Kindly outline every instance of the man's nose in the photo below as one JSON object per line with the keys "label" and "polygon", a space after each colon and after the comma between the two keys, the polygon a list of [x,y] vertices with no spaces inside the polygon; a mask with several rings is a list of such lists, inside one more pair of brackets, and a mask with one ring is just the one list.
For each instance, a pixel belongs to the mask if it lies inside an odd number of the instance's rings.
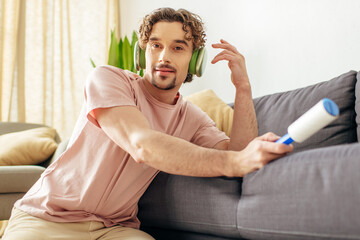
{"label": "man's nose", "polygon": [[170,63],[170,50],[167,48],[163,48],[159,57],[159,63]]}

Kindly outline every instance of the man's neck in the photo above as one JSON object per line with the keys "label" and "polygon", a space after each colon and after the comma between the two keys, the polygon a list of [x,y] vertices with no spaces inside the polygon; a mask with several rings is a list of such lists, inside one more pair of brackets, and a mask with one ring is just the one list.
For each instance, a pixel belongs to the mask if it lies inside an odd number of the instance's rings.
{"label": "man's neck", "polygon": [[176,104],[177,100],[178,96],[177,98],[178,91],[180,87],[174,87],[173,89],[167,90],[163,90],[156,87],[151,84],[150,82],[143,78],[141,81],[143,81],[144,85],[149,93],[150,93],[152,97],[153,97],[159,101],[164,103],[172,105]]}

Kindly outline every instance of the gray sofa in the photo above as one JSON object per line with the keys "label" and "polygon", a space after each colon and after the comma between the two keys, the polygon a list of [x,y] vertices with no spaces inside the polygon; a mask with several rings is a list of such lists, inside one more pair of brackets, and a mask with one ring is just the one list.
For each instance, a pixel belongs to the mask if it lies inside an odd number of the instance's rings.
{"label": "gray sofa", "polygon": [[[279,135],[285,134],[288,126],[322,98],[327,97],[333,100],[338,104],[341,113],[340,118],[303,143],[294,143],[295,151],[291,154],[269,164],[260,170],[249,174],[242,178],[202,178],[171,175],[161,172],[155,179],[139,202],[139,217],[142,223],[141,228],[158,239],[214,240],[219,239],[360,239],[360,167],[360,145],[358,141],[360,117],[360,83],[360,73],[351,71],[334,79],[304,88],[282,93],[273,94],[254,99],[260,134],[271,131]],[[59,146],[54,155],[40,166],[24,166],[0,167],[0,219],[6,219],[9,215],[13,202],[22,196],[36,180],[47,165],[63,152],[68,142],[64,141]],[[23,130],[23,124],[0,123],[0,133]],[[35,127],[27,124],[26,128]]]}
{"label": "gray sofa", "polygon": [[242,178],[201,178],[171,175],[161,172],[154,180],[139,202],[139,217],[142,223],[142,228],[158,239],[185,239],[189,240],[222,239],[285,239],[360,239],[360,145],[357,140],[360,133],[360,73],[351,71],[336,78],[308,87],[286,92],[273,94],[254,99],[260,135],[270,131],[280,135],[285,134],[288,126],[321,99],[326,97],[335,101],[339,106],[341,115],[338,119],[309,139],[300,144],[294,143],[295,149],[293,153],[269,164],[260,170],[249,174]]}

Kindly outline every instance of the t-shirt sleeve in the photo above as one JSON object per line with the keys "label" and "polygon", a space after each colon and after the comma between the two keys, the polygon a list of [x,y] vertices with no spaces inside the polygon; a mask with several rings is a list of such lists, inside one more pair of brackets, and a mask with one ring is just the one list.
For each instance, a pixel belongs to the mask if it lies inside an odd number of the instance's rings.
{"label": "t-shirt sleeve", "polygon": [[192,139],[191,142],[195,144],[203,147],[212,148],[218,143],[224,140],[228,140],[229,138],[225,133],[219,130],[216,126],[215,122],[204,112],[201,109],[197,108],[196,113],[197,117],[196,118],[199,126]]}
{"label": "t-shirt sleeve", "polygon": [[90,74],[86,81],[85,88],[85,97],[87,116],[88,120],[95,124],[95,125],[99,127],[99,125],[94,115],[93,111],[98,108],[106,108],[120,106],[136,106],[136,100],[130,77],[122,70],[118,68],[107,66],[101,66],[94,69]]}

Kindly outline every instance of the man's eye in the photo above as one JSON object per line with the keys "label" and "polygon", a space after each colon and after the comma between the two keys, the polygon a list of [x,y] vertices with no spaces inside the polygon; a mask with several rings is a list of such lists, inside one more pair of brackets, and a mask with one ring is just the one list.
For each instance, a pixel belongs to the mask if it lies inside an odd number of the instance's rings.
{"label": "man's eye", "polygon": [[174,48],[178,51],[184,50],[183,49],[183,48],[179,46],[178,46]]}
{"label": "man's eye", "polygon": [[159,48],[161,46],[158,44],[153,44],[153,48]]}

